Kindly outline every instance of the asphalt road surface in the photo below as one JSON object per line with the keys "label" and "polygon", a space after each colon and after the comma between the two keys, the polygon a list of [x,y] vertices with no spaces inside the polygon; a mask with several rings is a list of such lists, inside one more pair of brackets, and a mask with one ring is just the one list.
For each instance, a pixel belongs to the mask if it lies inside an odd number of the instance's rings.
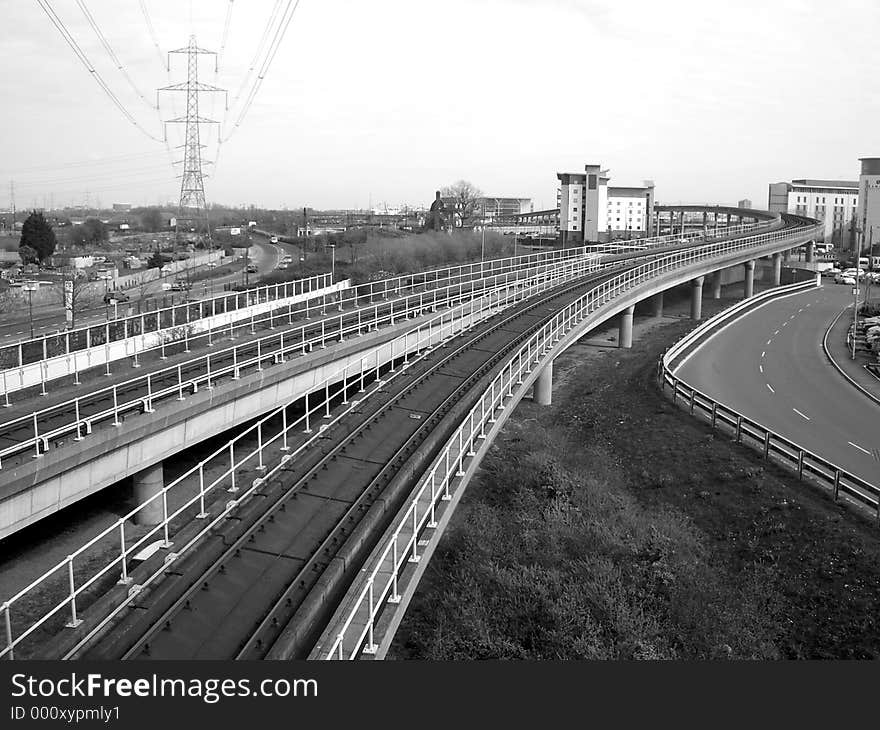
{"label": "asphalt road surface", "polygon": [[719,401],[833,463],[880,487],[880,407],[847,382],[828,361],[822,348],[822,340],[827,327],[840,310],[853,300],[851,287],[826,282],[822,288],[773,301],[749,313],[708,340],[676,370],[678,377]]}

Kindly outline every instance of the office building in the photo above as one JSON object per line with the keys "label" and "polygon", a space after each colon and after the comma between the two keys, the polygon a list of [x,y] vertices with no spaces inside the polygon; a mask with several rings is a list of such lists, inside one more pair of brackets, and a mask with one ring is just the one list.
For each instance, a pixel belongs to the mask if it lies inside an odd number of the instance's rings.
{"label": "office building", "polygon": [[557,195],[559,207],[559,230],[564,245],[576,245],[582,242],[597,242],[624,236],[642,237],[652,235],[654,199],[654,183],[646,180],[641,186],[609,186],[608,170],[602,170],[600,165],[586,165],[584,173],[556,173],[560,184]]}
{"label": "office building", "polygon": [[861,171],[858,183],[858,198],[860,202],[856,209],[856,221],[855,231],[860,251],[866,251],[880,244],[880,158],[860,158],[861,166]]}
{"label": "office building", "polygon": [[752,209],[752,201],[749,199],[743,199],[738,201],[737,208]]}
{"label": "office building", "polygon": [[771,212],[786,212],[815,218],[825,223],[822,238],[824,242],[832,243],[839,248],[851,248],[853,219],[856,212],[859,195],[859,181],[840,181],[817,179],[797,179],[790,182],[773,183],[769,185],[769,195],[768,208]]}

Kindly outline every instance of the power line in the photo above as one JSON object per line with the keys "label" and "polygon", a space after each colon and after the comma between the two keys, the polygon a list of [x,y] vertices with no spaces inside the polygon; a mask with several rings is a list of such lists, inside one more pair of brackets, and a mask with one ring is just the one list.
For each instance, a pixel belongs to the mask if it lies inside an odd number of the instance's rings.
{"label": "power line", "polygon": [[253,102],[278,50],[294,14],[300,3],[300,0],[288,0],[288,2],[262,65],[261,66],[254,84],[236,121],[231,132],[222,141],[227,142],[243,121]]}
{"label": "power line", "polygon": [[28,189],[42,188],[52,185],[72,183],[108,179],[117,179],[131,177],[140,175],[144,173],[152,173],[162,170],[170,172],[167,164],[163,164],[159,165],[155,165],[133,169],[128,169],[121,172],[105,172],[93,175],[87,175],[67,177],[52,179],[42,179],[27,181],[21,187]]}
{"label": "power line", "polygon": [[87,57],[49,3],[49,0],[37,0],[37,2],[78,58],[83,64],[108,97],[130,123],[145,135],[157,142],[162,143],[162,139],[154,136],[141,126],[112,91]]}
{"label": "power line", "polygon": [[76,0],[77,4],[95,33],[111,60],[140,99],[148,106],[153,107],[131,78],[104,35],[101,31],[93,16],[86,6],[84,0]]}
{"label": "power line", "polygon": [[83,160],[64,163],[26,168],[17,168],[12,170],[17,174],[26,174],[32,172],[48,171],[73,167],[108,165],[123,163],[135,159],[139,159],[151,157],[165,154],[157,150],[152,152],[138,153],[107,157],[97,160]]}
{"label": "power line", "polygon": [[234,1],[235,0],[229,0],[224,24],[224,28],[218,56],[218,61],[223,56],[228,38]]}
{"label": "power line", "polygon": [[160,63],[167,73],[171,73],[166,62],[166,58],[160,47],[156,33],[151,21],[148,9],[144,0],[139,0],[140,8],[146,24],[150,37],[159,57]]}
{"label": "power line", "polygon": [[253,72],[256,67],[272,27],[274,24],[277,14],[283,0],[275,0],[273,8],[268,21],[264,29],[255,54],[250,66],[242,81],[241,85],[233,99],[233,107],[236,105],[243,91],[247,85]]}

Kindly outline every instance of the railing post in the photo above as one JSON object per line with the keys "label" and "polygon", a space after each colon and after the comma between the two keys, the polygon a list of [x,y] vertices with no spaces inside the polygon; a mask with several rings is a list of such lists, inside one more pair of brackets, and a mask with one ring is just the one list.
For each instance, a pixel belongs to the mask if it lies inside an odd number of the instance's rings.
{"label": "railing post", "polygon": [[76,595],[74,574],[73,565],[73,556],[69,554],[67,559],[68,565],[69,586],[70,596],[71,620],[65,626],[69,628],[77,628],[83,621],[77,617],[76,604]]}
{"label": "railing post", "polygon": [[8,660],[14,660],[14,644],[11,624],[10,607],[8,602],[5,602],[2,607],[4,615],[4,620],[8,651]]}
{"label": "railing post", "polygon": [[127,570],[127,555],[125,539],[125,520],[120,520],[120,538],[121,560],[121,577],[118,584],[127,585],[131,583],[131,579],[128,575]]}

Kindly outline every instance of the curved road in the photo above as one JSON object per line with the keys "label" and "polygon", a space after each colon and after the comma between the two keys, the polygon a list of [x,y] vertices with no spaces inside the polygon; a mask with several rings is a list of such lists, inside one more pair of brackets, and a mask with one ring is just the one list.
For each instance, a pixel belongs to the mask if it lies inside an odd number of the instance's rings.
{"label": "curved road", "polygon": [[703,392],[785,437],[873,484],[880,485],[880,407],[853,387],[829,363],[822,348],[822,340],[829,323],[852,299],[851,287],[826,282],[822,288],[772,301],[752,311],[712,336],[676,369],[676,375]]}

